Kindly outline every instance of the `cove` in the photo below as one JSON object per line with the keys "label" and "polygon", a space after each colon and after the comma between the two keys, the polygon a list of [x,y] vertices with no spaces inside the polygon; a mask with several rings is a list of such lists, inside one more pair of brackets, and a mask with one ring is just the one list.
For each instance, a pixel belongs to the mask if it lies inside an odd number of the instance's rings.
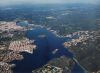
{"label": "cove", "polygon": [[[71,58],[75,61],[75,65],[72,71],[72,73],[85,73],[85,71],[81,66],[76,60],[74,57],[74,54],[72,53],[66,48],[62,45],[64,42],[70,40],[70,38],[60,38],[58,37],[54,34],[45,28],[35,28],[31,30],[28,30],[26,33],[26,37],[30,39],[31,40],[35,40],[35,44],[37,47],[37,49],[33,51],[33,54],[27,53],[28,52],[24,52],[20,53],[24,56],[24,59],[20,61],[15,61],[11,62],[13,63],[17,66],[13,68],[13,72],[16,73],[32,73],[32,70],[39,68],[43,66],[49,62],[47,61],[49,61],[55,58],[58,58],[64,55],[65,56]],[[54,55],[52,52],[56,49],[58,49],[58,50]],[[44,37],[40,36],[42,35],[46,36]]]}

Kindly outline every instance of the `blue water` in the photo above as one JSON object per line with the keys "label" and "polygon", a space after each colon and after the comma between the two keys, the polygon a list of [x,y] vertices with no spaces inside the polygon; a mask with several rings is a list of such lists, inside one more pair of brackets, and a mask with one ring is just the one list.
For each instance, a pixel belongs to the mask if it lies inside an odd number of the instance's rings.
{"label": "blue water", "polygon": [[[24,59],[20,61],[15,61],[11,62],[16,64],[16,67],[13,69],[15,73],[31,73],[32,71],[33,70],[41,67],[46,64],[48,64],[46,63],[54,58],[58,58],[64,55],[65,56],[73,59],[74,58],[74,54],[67,50],[69,49],[65,48],[64,49],[63,43],[69,39],[70,38],[60,38],[56,36],[56,35],[49,31],[44,28],[36,28],[32,30],[28,30],[26,33],[26,37],[32,40],[35,40],[35,44],[37,45],[37,48],[34,52],[33,50],[33,54],[27,53],[25,52],[21,53],[24,57]],[[72,71],[72,73],[84,73],[84,69],[76,62],[74,67]],[[54,54],[51,52],[54,51],[56,49],[58,49],[58,51]],[[45,37],[40,37],[40,35],[45,35]]]}

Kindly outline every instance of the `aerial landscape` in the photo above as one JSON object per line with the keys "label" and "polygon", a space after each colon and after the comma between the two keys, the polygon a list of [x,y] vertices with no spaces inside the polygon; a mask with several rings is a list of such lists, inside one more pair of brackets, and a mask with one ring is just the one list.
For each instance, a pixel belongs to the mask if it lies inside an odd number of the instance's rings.
{"label": "aerial landscape", "polygon": [[100,73],[100,1],[98,0],[2,0],[4,1],[0,1],[0,73]]}

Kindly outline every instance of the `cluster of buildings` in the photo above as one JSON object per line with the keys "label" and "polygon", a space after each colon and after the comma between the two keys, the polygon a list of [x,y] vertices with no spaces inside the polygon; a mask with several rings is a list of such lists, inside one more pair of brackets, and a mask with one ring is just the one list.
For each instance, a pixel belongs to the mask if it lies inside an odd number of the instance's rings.
{"label": "cluster of buildings", "polygon": [[[64,46],[67,47],[71,47],[72,45],[76,46],[78,43],[83,42],[88,39],[93,37],[94,36],[90,35],[89,31],[79,31],[72,34],[66,36],[71,38],[73,39],[70,41],[68,41],[64,43]],[[73,36],[74,38],[72,38]],[[75,36],[76,37],[74,37],[74,36]],[[84,42],[84,44],[85,44],[85,43]]]}
{"label": "cluster of buildings", "polygon": [[[15,66],[14,65],[7,63],[15,60],[22,60],[23,58],[23,57],[20,53],[20,52],[24,52],[33,53],[33,50],[36,49],[36,45],[34,45],[34,40],[30,40],[24,37],[26,36],[22,35],[24,34],[23,31],[23,30],[27,29],[26,28],[19,25],[18,26],[16,22],[12,22],[0,21],[0,73],[13,73],[11,69],[13,69],[11,68]],[[16,37],[19,36],[21,37]]]}
{"label": "cluster of buildings", "polygon": [[55,66],[49,65],[47,65],[45,66],[39,70],[37,71],[33,71],[33,73],[62,73],[63,71],[63,69]]}
{"label": "cluster of buildings", "polygon": [[10,52],[6,52],[5,54],[1,54],[0,59],[0,61],[5,62],[10,62],[14,60],[22,60],[23,58],[23,56],[16,52],[10,51],[12,52],[8,51]]}
{"label": "cluster of buildings", "polygon": [[15,66],[15,64],[9,64],[9,62],[11,62],[15,60],[22,60],[23,58],[23,56],[16,52],[11,51],[7,51],[4,53],[0,54],[0,73],[13,73],[12,68],[16,67]]}
{"label": "cluster of buildings", "polygon": [[25,39],[14,41],[11,42],[9,46],[9,49],[17,52],[26,52],[33,53],[33,50],[36,49],[36,45],[32,44],[35,42],[31,40],[30,40],[26,38]]}
{"label": "cluster of buildings", "polygon": [[11,71],[12,65],[8,65],[10,64],[4,62],[0,62],[0,73],[13,73],[12,69]]}
{"label": "cluster of buildings", "polygon": [[5,53],[7,54],[6,55],[4,54],[0,54],[0,73],[13,73],[12,68],[16,67],[15,66],[15,64],[11,64],[7,63],[15,60],[22,60],[23,58],[23,56],[16,52],[10,51]]}
{"label": "cluster of buildings", "polygon": [[[6,39],[12,38],[14,36],[14,33],[11,33],[10,31],[14,31],[14,30],[22,30],[23,29],[23,27],[19,26],[16,25],[16,22],[6,22],[6,21],[0,21],[0,41],[1,43],[0,43],[0,50],[4,50],[6,48],[6,45],[5,45],[7,42],[10,42],[6,40],[6,42],[5,41],[3,41],[6,38]],[[3,44],[2,42],[4,42],[5,44]],[[2,40],[2,41],[1,41]]]}
{"label": "cluster of buildings", "polygon": [[5,22],[0,22],[0,31],[3,31],[1,32],[5,31],[18,30],[22,30],[23,28],[24,27],[18,26],[17,27],[16,22],[7,22],[3,21]]}
{"label": "cluster of buildings", "polygon": [[[18,35],[16,33],[18,32],[12,32],[14,31],[18,31],[22,30],[23,31],[25,27],[24,27],[21,26],[17,24],[19,23],[15,22],[12,22],[0,21],[0,29],[1,37],[0,35],[1,40],[3,38],[13,38],[14,34]],[[33,45],[34,41],[32,41],[26,38],[25,38],[21,40],[17,40],[13,41],[15,40],[11,41],[10,42],[9,49],[15,51],[23,52],[24,51],[31,53],[32,53],[34,48],[36,48],[36,45]],[[4,45],[0,45],[0,50],[2,50],[6,48],[6,46]],[[23,25],[24,26],[24,24],[24,23],[28,23],[26,21],[24,22],[23,23],[19,22],[20,23],[18,24],[23,24]],[[5,33],[6,30],[7,33]],[[22,37],[24,37],[23,35]],[[16,38],[17,38],[17,37],[16,36]],[[8,42],[9,42],[9,41],[8,40]]]}

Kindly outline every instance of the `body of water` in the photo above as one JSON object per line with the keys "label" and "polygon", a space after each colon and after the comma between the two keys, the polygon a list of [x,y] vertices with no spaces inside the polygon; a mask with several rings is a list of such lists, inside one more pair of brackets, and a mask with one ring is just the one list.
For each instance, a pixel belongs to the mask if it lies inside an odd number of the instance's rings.
{"label": "body of water", "polygon": [[[16,64],[16,67],[13,69],[14,73],[31,73],[32,71],[33,70],[41,67],[46,64],[51,60],[55,58],[58,58],[64,55],[65,56],[71,58],[76,62],[74,68],[73,67],[72,73],[84,73],[85,71],[80,65],[74,57],[74,54],[69,51],[68,49],[63,46],[63,43],[68,40],[70,39],[68,38],[61,38],[56,36],[56,35],[44,28],[35,28],[32,30],[28,30],[26,33],[26,37],[30,39],[31,40],[35,40],[35,45],[37,45],[37,49],[33,51],[33,54],[27,53],[25,52],[21,53],[24,57],[24,59],[20,61],[13,61],[12,63]],[[53,51],[57,50],[56,49],[58,50],[54,53],[53,52]]]}

